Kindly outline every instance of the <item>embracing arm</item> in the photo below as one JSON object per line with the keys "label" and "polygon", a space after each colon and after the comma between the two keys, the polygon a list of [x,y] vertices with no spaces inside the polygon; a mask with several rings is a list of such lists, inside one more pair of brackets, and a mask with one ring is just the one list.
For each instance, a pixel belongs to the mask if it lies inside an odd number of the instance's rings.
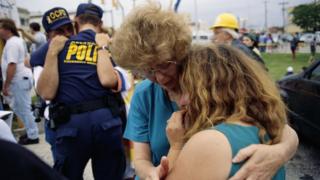
{"label": "embracing arm", "polygon": [[[98,51],[97,70],[98,76],[101,83],[103,87],[109,88],[116,89],[119,82],[118,81],[119,77],[118,79],[117,71],[115,71],[111,62],[111,56],[109,51],[107,50],[101,50],[103,49],[99,50]],[[95,39],[98,46],[99,47],[108,46],[110,40],[107,34],[99,33],[97,33]]]}
{"label": "embracing arm", "polygon": [[150,146],[148,143],[144,143],[134,142],[134,162],[135,170],[138,176],[142,179],[158,180],[165,175],[168,170],[168,165],[166,160],[164,159],[161,160],[161,164],[157,167],[154,166],[151,161],[151,153]]}
{"label": "embracing arm", "polygon": [[286,125],[283,131],[283,135],[282,136],[281,141],[278,145],[283,151],[283,164],[290,160],[293,156],[295,153],[297,149],[299,144],[299,140],[297,135],[295,131],[288,125]]}
{"label": "embracing arm", "polygon": [[228,178],[231,167],[231,161],[232,157],[231,148],[226,137],[221,133],[217,131],[211,130],[205,130],[207,131],[202,131],[192,136],[190,140],[185,144],[176,161],[173,167],[166,178],[167,180],[176,179],[180,179],[189,180],[197,179],[201,180],[206,179],[215,179],[220,180]]}
{"label": "embracing arm", "polygon": [[25,31],[21,28],[19,28],[18,31],[20,31],[23,37],[27,38],[27,39],[33,43],[38,43],[36,39],[35,39],[33,35]]}
{"label": "embracing arm", "polygon": [[233,160],[234,163],[240,162],[249,158],[246,162],[241,168],[230,180],[251,179],[271,179],[279,168],[285,164],[295,153],[297,149],[299,141],[296,133],[290,126],[286,125],[283,131],[281,140],[278,144],[270,145],[258,144],[260,145],[252,145],[240,150]]}
{"label": "embracing arm", "polygon": [[49,49],[47,53],[43,71],[42,72],[37,83],[37,87],[36,88],[37,92],[42,98],[46,100],[50,100],[54,99],[59,85],[59,81],[58,62],[58,55],[64,46],[64,45],[67,40],[67,38],[63,36],[58,36],[54,38],[53,38],[50,44]]}

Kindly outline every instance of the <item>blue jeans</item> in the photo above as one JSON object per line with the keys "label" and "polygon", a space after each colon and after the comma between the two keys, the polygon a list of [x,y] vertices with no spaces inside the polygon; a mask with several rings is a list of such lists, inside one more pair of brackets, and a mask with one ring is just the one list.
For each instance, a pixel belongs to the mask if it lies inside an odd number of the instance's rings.
{"label": "blue jeans", "polygon": [[45,126],[44,124],[45,130],[45,138],[46,142],[48,142],[50,144],[51,148],[52,155],[54,162],[56,159],[56,149],[55,145],[56,137],[56,132],[52,129],[49,127],[49,121],[45,119],[44,122],[45,120]]}
{"label": "blue jeans", "polygon": [[16,81],[11,83],[10,88],[11,103],[9,103],[10,107],[17,116],[23,121],[27,134],[28,138],[33,139],[39,138],[38,137],[38,128],[33,114],[31,108],[31,91],[33,83],[32,77],[30,76],[31,77],[22,78]]}

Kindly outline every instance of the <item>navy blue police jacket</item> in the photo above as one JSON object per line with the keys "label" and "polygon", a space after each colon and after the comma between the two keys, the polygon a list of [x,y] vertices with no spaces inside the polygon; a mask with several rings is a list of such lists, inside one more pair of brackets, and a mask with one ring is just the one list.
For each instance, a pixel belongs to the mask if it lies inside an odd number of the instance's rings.
{"label": "navy blue police jacket", "polygon": [[[63,49],[58,56],[59,81],[59,85],[56,96],[53,102],[58,102],[66,104],[71,104],[93,100],[95,100],[105,96],[112,95],[112,91],[103,87],[100,82],[98,77],[97,70],[97,47],[95,41],[95,37],[96,33],[91,30],[80,31],[77,35],[71,37],[66,43]],[[44,66],[46,54],[48,50],[50,42],[48,42],[41,47],[31,55],[30,63],[32,67],[39,66]],[[119,73],[121,80],[125,80],[124,79],[121,73]],[[122,91],[125,87],[121,87]]]}

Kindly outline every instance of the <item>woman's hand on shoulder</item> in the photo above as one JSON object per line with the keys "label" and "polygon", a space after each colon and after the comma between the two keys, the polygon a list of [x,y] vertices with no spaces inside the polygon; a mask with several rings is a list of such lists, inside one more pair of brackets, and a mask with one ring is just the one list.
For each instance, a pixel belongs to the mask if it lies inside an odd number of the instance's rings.
{"label": "woman's hand on shoulder", "polygon": [[246,179],[259,180],[272,179],[272,178],[281,166],[283,161],[281,155],[280,157],[277,148],[277,146],[260,144],[254,144],[256,145],[251,145],[245,148],[241,149],[238,153],[233,159],[233,163],[238,163],[247,160],[243,166],[240,169],[230,180],[237,180]]}
{"label": "woman's hand on shoulder", "polygon": [[98,46],[100,47],[104,46],[108,46],[111,40],[109,36],[107,35],[109,34],[103,33],[97,33],[95,37],[95,41]]}
{"label": "woman's hand on shoulder", "polygon": [[65,44],[68,39],[67,37],[60,35],[58,35],[54,37],[51,41],[49,46],[49,50],[50,52],[55,54],[56,55],[64,48]]}

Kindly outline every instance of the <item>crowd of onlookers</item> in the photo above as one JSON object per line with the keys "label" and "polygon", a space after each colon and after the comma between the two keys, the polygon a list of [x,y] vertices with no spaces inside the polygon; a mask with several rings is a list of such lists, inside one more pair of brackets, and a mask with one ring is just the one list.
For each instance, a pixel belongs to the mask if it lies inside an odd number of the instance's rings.
{"label": "crowd of onlookers", "polygon": [[253,43],[253,46],[262,53],[267,53],[278,52],[289,44],[289,45],[291,52],[295,51],[300,47],[306,46],[310,46],[310,52],[312,56],[315,56],[316,48],[316,46],[320,44],[320,36],[315,33],[315,34],[308,33],[302,34],[304,33],[290,33],[292,34],[286,33],[279,34],[263,33],[257,33],[254,32],[250,33],[243,33],[241,37],[245,37],[243,42],[246,43],[252,44],[247,40],[248,36]]}

